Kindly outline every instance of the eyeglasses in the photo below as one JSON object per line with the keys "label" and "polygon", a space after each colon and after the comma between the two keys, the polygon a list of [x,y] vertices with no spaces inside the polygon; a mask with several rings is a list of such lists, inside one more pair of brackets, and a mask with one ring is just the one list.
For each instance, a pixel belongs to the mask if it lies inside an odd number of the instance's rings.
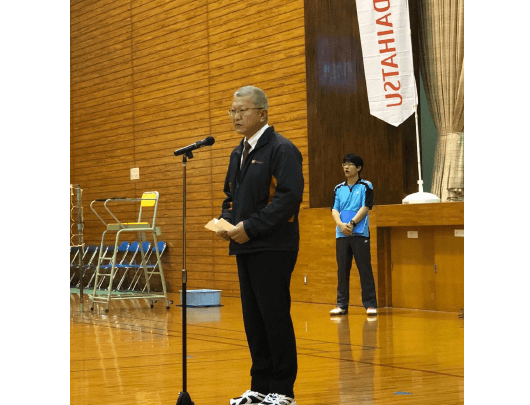
{"label": "eyeglasses", "polygon": [[233,117],[238,114],[244,115],[247,111],[251,110],[256,109],[260,110],[265,108],[243,108],[241,109],[236,110],[232,109],[228,110],[228,116],[229,114],[232,118]]}
{"label": "eyeglasses", "polygon": [[342,167],[348,167],[346,166],[352,167],[356,165],[352,163],[342,163]]}

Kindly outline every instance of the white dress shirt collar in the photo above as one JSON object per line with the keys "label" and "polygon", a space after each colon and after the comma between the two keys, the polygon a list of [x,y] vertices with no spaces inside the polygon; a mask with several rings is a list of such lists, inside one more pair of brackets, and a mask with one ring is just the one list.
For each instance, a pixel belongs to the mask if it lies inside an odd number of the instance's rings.
{"label": "white dress shirt collar", "polygon": [[259,139],[265,131],[269,126],[268,124],[265,124],[261,129],[256,132],[253,136],[248,139],[245,136],[245,141],[247,141],[251,146],[249,152],[253,150],[257,143]]}

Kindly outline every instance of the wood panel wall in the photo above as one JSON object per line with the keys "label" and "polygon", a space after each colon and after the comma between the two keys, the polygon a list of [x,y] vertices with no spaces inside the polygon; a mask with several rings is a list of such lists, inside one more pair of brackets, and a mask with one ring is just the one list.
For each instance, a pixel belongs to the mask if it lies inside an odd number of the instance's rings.
{"label": "wood panel wall", "polygon": [[[292,276],[291,287],[292,300],[297,301],[323,303],[336,305],[337,276],[335,223],[333,219],[329,208],[312,208],[302,210],[300,214],[300,233],[301,237],[298,261]],[[369,213],[370,247],[372,262],[372,266],[378,301],[385,300],[379,295],[385,291],[378,288],[377,259],[377,238],[375,213],[372,209]],[[350,279],[350,305],[357,306],[362,306],[360,281],[355,261],[353,260]]]}
{"label": "wood panel wall", "polygon": [[[143,191],[158,190],[161,196],[158,221],[169,250],[163,260],[169,290],[175,292],[181,288],[183,175],[182,158],[173,156],[174,150],[211,135],[217,140],[212,147],[201,149],[187,164],[187,249],[188,288],[219,288],[224,296],[239,296],[235,259],[228,256],[227,243],[203,228],[206,221],[218,216],[224,195],[222,191],[229,154],[241,139],[233,132],[227,112],[235,89],[250,84],[261,87],[269,97],[269,123],[298,146],[304,158],[305,189],[301,215],[301,248],[292,283],[293,300],[334,304],[336,296],[336,274],[334,224],[328,209],[310,208],[329,205],[333,186],[342,180],[340,165],[343,153],[355,151],[367,160],[362,176],[374,182],[376,203],[399,202],[407,194],[416,190],[415,143],[410,120],[396,130],[383,123],[376,123],[368,114],[360,49],[353,24],[356,20],[354,3],[343,0],[333,3],[298,0],[244,0],[236,2],[225,0],[71,0],[71,135],[70,166],[71,184],[79,184],[83,190],[85,244],[99,244],[103,226],[88,207],[93,199],[116,196],[140,197]],[[336,86],[321,88],[316,81],[319,62],[315,55],[318,35],[330,38],[345,37],[348,41],[339,44],[335,62],[343,61],[345,55],[355,62],[355,80],[346,79],[346,88],[351,94]],[[115,207],[118,217],[134,221],[138,207],[122,204]],[[351,304],[361,306],[359,281],[352,275]],[[377,233],[372,232],[372,263],[377,283]],[[140,168],[140,180],[130,180],[130,168]]]}
{"label": "wood panel wall", "polygon": [[[202,227],[208,220],[219,215],[223,195],[222,191],[229,154],[241,139],[232,130],[227,112],[236,88],[250,84],[263,88],[269,99],[269,123],[298,146],[304,158],[305,190],[303,208],[309,205],[309,187],[304,9],[304,0],[246,0],[235,2],[224,0],[98,0],[71,0],[71,138],[70,161],[71,184],[79,184],[83,190],[85,244],[98,244],[104,227],[88,208],[93,199],[117,196],[140,197],[143,191],[157,190],[160,194],[158,222],[163,231],[161,239],[169,243],[164,271],[170,291],[179,291],[181,284],[182,254],[182,202],[183,168],[181,159],[173,156],[174,150],[212,135],[216,141],[213,146],[196,152],[187,165],[187,250],[188,288],[222,289],[224,296],[237,296],[239,292],[235,259],[228,256],[227,244]],[[137,208],[122,204],[115,207],[119,217],[134,221]],[[140,180],[130,180],[130,168],[140,168]]]}
{"label": "wood panel wall", "polygon": [[[370,114],[355,1],[347,0],[321,1],[305,0],[306,48],[308,108],[308,134],[310,177],[310,186],[313,191],[310,196],[310,207],[329,207],[334,187],[345,179],[341,166],[344,154],[355,153],[363,157],[364,165],[361,177],[370,180],[374,186],[374,204],[400,204],[405,196],[418,191],[417,181],[418,177],[415,121],[413,115],[398,127],[386,123]],[[411,12],[411,28],[414,33],[417,29],[415,12]],[[419,55],[419,45],[416,40],[413,44],[413,56]],[[415,63],[415,76],[419,78],[419,63]],[[421,121],[421,108],[417,110]]]}

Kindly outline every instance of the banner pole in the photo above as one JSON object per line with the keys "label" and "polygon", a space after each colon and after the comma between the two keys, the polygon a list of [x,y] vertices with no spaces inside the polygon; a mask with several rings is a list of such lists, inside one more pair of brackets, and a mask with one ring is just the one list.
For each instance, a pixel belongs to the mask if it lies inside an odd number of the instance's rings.
{"label": "banner pole", "polygon": [[418,167],[418,171],[419,181],[418,179],[419,191],[420,193],[424,193],[423,192],[422,167],[421,164],[420,141],[418,123],[417,104],[414,104],[415,122],[416,133],[417,153]]}

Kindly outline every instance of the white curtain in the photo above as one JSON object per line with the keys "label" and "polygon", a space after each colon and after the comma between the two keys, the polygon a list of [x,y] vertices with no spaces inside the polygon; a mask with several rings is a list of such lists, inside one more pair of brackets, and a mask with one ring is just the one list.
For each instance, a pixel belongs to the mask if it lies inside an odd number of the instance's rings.
{"label": "white curtain", "polygon": [[422,62],[420,68],[431,115],[438,133],[434,164],[433,179],[431,192],[445,201],[455,200],[459,196],[463,196],[464,180],[464,44],[464,0],[420,0],[415,2],[419,12],[420,41],[421,47],[420,57]]}

